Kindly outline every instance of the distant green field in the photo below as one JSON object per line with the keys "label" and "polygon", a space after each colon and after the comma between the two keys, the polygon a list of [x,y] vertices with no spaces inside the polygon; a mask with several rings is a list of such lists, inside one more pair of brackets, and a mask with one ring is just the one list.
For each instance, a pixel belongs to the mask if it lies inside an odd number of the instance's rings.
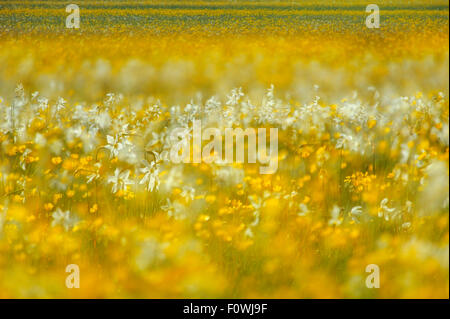
{"label": "distant green field", "polygon": [[[180,32],[189,32],[194,29],[215,34],[220,33],[251,33],[263,30],[279,33],[293,33],[314,29],[332,32],[337,32],[354,28],[364,23],[366,3],[361,1],[339,2],[322,1],[256,2],[215,2],[180,2],[144,1],[133,2],[116,0],[107,2],[89,1],[79,3],[83,32],[100,32],[113,29],[141,29],[157,33]],[[6,1],[0,5],[0,32],[63,31],[66,14],[64,1]],[[406,4],[402,1],[379,1],[382,26],[389,26],[389,30],[413,28],[421,29],[425,26],[433,25],[448,28],[449,7],[445,1],[419,1],[414,4]]]}

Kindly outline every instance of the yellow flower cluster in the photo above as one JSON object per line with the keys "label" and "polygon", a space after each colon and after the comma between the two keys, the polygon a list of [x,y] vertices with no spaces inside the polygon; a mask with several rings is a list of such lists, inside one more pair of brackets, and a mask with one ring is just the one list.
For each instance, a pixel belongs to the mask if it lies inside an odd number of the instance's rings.
{"label": "yellow flower cluster", "polygon": [[[31,297],[96,298],[449,298],[449,194],[448,1],[380,1],[381,29],[368,29],[365,25],[365,2],[354,1],[331,5],[321,0],[284,2],[140,1],[83,2],[80,6],[81,29],[65,29],[65,8],[57,1],[7,1],[0,9],[0,298]],[[165,156],[172,146],[171,133],[180,126],[190,130],[193,120],[201,120],[204,127],[278,128],[278,169],[274,174],[260,175],[258,163],[174,163]],[[379,266],[382,279],[380,289],[367,288],[365,267],[371,263]],[[68,264],[79,265],[80,288],[66,288],[66,268]]]}

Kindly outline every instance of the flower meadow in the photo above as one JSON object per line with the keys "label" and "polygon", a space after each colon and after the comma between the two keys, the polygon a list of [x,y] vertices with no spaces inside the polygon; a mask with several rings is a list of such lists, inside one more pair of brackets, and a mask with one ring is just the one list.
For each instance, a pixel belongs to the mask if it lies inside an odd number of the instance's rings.
{"label": "flower meadow", "polygon": [[[449,298],[449,77],[448,70],[449,12],[448,1],[380,1],[380,28],[366,28],[365,1],[328,2],[324,1],[117,1],[79,1],[80,29],[66,29],[66,1],[1,1],[0,6],[0,298]],[[203,128],[278,129],[277,169],[272,174],[261,174],[261,163],[208,161],[175,163],[167,156],[175,143],[173,131],[182,127],[187,137],[192,137],[194,121],[201,121]],[[368,288],[366,266],[378,265],[380,276],[379,288]],[[79,288],[66,287],[67,265],[79,266]]]}

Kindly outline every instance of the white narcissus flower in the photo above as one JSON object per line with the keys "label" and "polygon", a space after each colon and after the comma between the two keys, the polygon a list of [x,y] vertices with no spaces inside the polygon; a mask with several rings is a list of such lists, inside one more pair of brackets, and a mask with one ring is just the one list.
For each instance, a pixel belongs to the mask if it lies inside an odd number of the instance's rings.
{"label": "white narcissus flower", "polygon": [[381,201],[380,206],[380,208],[378,212],[378,216],[381,217],[385,216],[384,217],[384,218],[387,222],[392,216],[390,215],[396,215],[394,214],[396,210],[395,208],[391,208],[387,206],[389,200],[387,199],[389,198],[385,198]]}
{"label": "white narcissus flower", "polygon": [[[39,95],[39,93],[40,92],[37,91],[33,92],[31,96],[31,100],[35,100]],[[0,103],[1,101],[1,96],[0,98]]]}
{"label": "white narcissus flower", "polygon": [[123,146],[120,142],[119,144],[119,139],[118,135],[113,136],[107,135],[107,142],[108,144],[104,147],[110,151],[110,157],[112,158],[116,156],[117,156],[118,152],[122,149]]}
{"label": "white narcissus flower", "polygon": [[68,102],[66,101],[61,97],[60,97],[57,102],[56,107],[55,105],[56,112],[58,112],[63,109],[65,108],[65,104]]}
{"label": "white narcissus flower", "polygon": [[168,216],[173,218],[177,220],[182,220],[186,218],[183,205],[176,201],[173,202],[169,199],[167,199],[167,205],[161,206],[161,210],[162,209],[167,212]]}
{"label": "white narcissus flower", "polygon": [[205,112],[208,114],[213,114],[219,111],[221,106],[221,104],[219,100],[217,100],[217,98],[213,96],[208,100],[207,101],[205,105]]}
{"label": "white narcissus flower", "polygon": [[234,88],[231,92],[231,94],[227,96],[228,100],[226,103],[228,105],[236,105],[238,104],[241,97],[245,95],[244,94],[241,87],[237,88]]}
{"label": "white narcissus flower", "polygon": [[100,177],[100,172],[101,164],[99,163],[94,163],[95,171],[88,175],[87,178],[87,182],[88,184],[95,180],[98,180]]}
{"label": "white narcissus flower", "polygon": [[250,227],[247,227],[244,233],[245,236],[248,237],[252,238],[254,236],[253,232]]}
{"label": "white narcissus flower", "polygon": [[306,216],[310,212],[306,204],[302,203],[300,203],[299,206],[299,212],[296,214],[299,216]]}
{"label": "white narcissus flower", "polygon": [[114,137],[109,135],[106,136],[108,145],[103,146],[110,151],[110,158],[112,158],[118,156],[118,155],[121,150],[125,150],[127,146],[132,146],[132,143],[125,138],[121,137],[118,133]]}
{"label": "white narcissus flower", "polygon": [[59,207],[52,215],[53,220],[51,224],[52,227],[55,227],[57,225],[61,225],[67,231],[74,226],[75,222],[75,219],[71,217],[70,211],[69,210],[65,211],[62,211]]}
{"label": "white narcissus flower", "polygon": [[360,206],[356,206],[352,208],[349,214],[352,220],[357,223],[359,222],[359,218],[362,214],[362,207]]}
{"label": "white narcissus flower", "polygon": [[351,151],[356,152],[364,153],[363,142],[363,140],[359,137],[348,134],[341,133],[340,136],[337,141],[336,146],[337,149],[347,149]]}
{"label": "white narcissus flower", "polygon": [[340,218],[340,211],[341,209],[336,205],[334,205],[331,212],[331,218],[328,223],[329,223],[329,225],[339,226],[342,222],[342,218]]}
{"label": "white narcissus flower", "polygon": [[192,201],[194,199],[195,195],[195,189],[192,187],[187,186],[183,186],[182,191],[180,195],[181,196],[184,198],[188,199]]}
{"label": "white narcissus flower", "polygon": [[139,184],[143,184],[147,186],[146,187],[147,191],[152,191],[156,188],[157,190],[159,187],[160,182],[159,177],[159,168],[155,161],[150,162],[150,163],[145,160],[143,160],[144,167],[140,169],[142,170],[141,171],[144,175],[140,181]]}
{"label": "white narcissus flower", "polygon": [[262,206],[263,208],[265,204],[261,198],[257,197],[257,198],[256,202],[253,198],[254,197],[249,197],[249,200],[251,204],[255,210],[253,213],[253,214],[255,218],[253,222],[249,225],[253,227],[258,225],[260,220],[260,210]]}
{"label": "white narcissus flower", "polygon": [[127,170],[124,172],[120,173],[120,169],[116,168],[114,174],[114,176],[110,176],[107,181],[108,183],[112,183],[113,187],[112,188],[112,193],[116,194],[119,190],[123,191],[126,190],[128,185],[132,185],[133,183],[134,182],[129,179],[130,172],[131,171]]}
{"label": "white narcissus flower", "polygon": [[48,107],[48,99],[44,98],[45,97],[41,97],[37,99],[39,105],[38,107],[41,111],[45,111]]}

